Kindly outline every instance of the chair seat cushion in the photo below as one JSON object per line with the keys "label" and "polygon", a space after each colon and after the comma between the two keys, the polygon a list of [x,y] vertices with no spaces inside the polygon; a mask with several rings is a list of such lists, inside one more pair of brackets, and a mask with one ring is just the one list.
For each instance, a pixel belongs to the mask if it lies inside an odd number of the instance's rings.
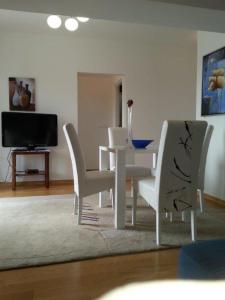
{"label": "chair seat cushion", "polygon": [[151,169],[146,167],[136,165],[132,165],[128,164],[126,166],[126,172],[127,176],[132,177],[143,177],[150,176],[151,174]]}
{"label": "chair seat cushion", "polygon": [[181,248],[179,262],[179,278],[186,279],[225,279],[225,239],[221,240],[200,241],[196,243],[184,246]]}
{"label": "chair seat cushion", "polygon": [[[126,167],[126,176],[129,177],[146,177],[151,175],[151,169],[146,167],[140,166],[139,165],[127,164]],[[113,169],[115,172],[115,167]]]}
{"label": "chair seat cushion", "polygon": [[108,190],[113,187],[114,187],[114,180],[115,176],[114,172],[110,171],[88,171],[87,173],[86,171],[85,181],[85,185],[84,196],[85,196],[96,193],[106,190]]}
{"label": "chair seat cushion", "polygon": [[156,197],[155,192],[155,178],[154,176],[151,176],[138,180],[138,190],[140,195],[155,209],[157,209]]}

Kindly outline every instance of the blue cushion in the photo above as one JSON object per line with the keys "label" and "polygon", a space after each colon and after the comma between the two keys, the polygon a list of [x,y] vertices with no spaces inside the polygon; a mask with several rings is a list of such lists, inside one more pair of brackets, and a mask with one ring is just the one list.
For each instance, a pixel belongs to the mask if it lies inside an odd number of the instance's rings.
{"label": "blue cushion", "polygon": [[178,277],[182,279],[225,279],[225,239],[219,240],[201,241],[188,245],[182,247],[180,252],[179,263]]}

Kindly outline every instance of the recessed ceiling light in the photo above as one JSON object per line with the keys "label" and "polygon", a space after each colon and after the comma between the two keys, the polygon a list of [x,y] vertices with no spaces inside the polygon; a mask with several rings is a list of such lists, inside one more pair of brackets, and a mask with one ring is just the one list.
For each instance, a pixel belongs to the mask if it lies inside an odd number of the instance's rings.
{"label": "recessed ceiling light", "polygon": [[47,23],[49,26],[50,27],[54,29],[56,29],[60,27],[62,23],[61,18],[59,16],[55,15],[52,15],[47,18]]}
{"label": "recessed ceiling light", "polygon": [[66,18],[65,25],[66,29],[70,31],[75,31],[77,30],[79,25],[76,19],[72,18],[68,18],[67,20]]}
{"label": "recessed ceiling light", "polygon": [[83,22],[81,23],[85,23],[89,21],[89,18],[87,17],[77,17],[78,21]]}

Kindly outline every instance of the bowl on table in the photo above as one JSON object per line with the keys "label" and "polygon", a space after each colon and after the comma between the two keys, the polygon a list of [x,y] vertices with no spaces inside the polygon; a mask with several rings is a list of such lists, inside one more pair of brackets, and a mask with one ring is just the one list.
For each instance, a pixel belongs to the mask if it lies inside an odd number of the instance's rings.
{"label": "bowl on table", "polygon": [[133,146],[138,149],[142,149],[146,148],[149,144],[153,142],[155,140],[140,139],[133,139],[132,142]]}

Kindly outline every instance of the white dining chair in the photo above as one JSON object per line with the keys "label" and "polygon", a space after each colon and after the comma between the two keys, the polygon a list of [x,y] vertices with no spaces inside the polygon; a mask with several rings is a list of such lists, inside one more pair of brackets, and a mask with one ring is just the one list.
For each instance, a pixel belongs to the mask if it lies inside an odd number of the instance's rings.
{"label": "white dining chair", "polygon": [[155,178],[154,176],[137,180],[137,186],[135,186],[133,202],[133,208],[132,215],[134,225],[136,220],[137,191],[156,212],[156,243],[160,246],[161,240],[161,213],[172,213],[186,211],[191,211],[191,233],[192,241],[196,241],[196,232],[195,215],[197,208],[197,192],[199,168],[203,142],[207,125],[205,121],[164,121],[161,134]]}
{"label": "white dining chair", "polygon": [[[136,165],[134,161],[134,157],[133,153],[128,153],[127,157],[126,158],[126,177],[131,178],[132,186],[133,187],[134,182],[135,178],[140,177],[145,177],[150,175],[151,173],[151,169],[147,167]],[[108,130],[109,143],[109,147],[120,146],[124,146],[128,145],[128,128],[116,127],[109,127]],[[115,155],[114,153],[110,153],[110,170],[114,171],[115,169]]]}
{"label": "white dining chair", "polygon": [[77,214],[77,207],[78,209],[78,218],[77,223],[81,225],[82,213],[82,208],[83,198],[90,195],[103,191],[112,189],[114,192],[114,183],[115,179],[114,172],[110,171],[86,171],[85,162],[81,147],[79,141],[78,137],[73,124],[69,123],[63,126],[63,129],[66,139],[69,150],[72,166],[74,185],[74,191],[75,195],[74,200],[74,213]]}
{"label": "white dining chair", "polygon": [[197,191],[198,191],[200,207],[200,212],[203,212],[204,206],[204,191],[205,173],[206,163],[209,146],[212,135],[214,128],[214,126],[213,125],[209,125],[207,128],[203,144],[202,152],[201,157],[200,165],[199,169],[198,182],[198,187]]}

